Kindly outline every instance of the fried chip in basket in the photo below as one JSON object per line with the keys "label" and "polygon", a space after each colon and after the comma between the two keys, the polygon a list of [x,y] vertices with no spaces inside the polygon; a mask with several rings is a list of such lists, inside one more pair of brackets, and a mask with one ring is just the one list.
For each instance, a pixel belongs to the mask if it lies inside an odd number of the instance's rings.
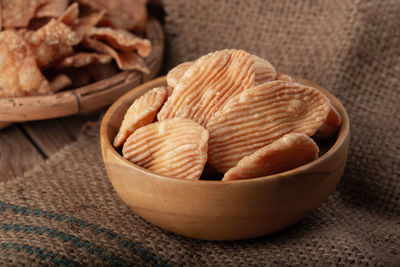
{"label": "fried chip in basket", "polygon": [[47,94],[52,91],[48,82],[41,72],[36,63],[35,58],[28,44],[15,32],[8,30],[0,32],[0,97],[13,97],[33,95]]}
{"label": "fried chip in basket", "polygon": [[80,18],[79,19],[78,23],[74,26],[73,25],[73,30],[82,38],[88,31],[88,30],[97,25],[104,16],[106,12],[104,10],[100,10],[102,11],[95,12],[84,16]]}
{"label": "fried chip in basket", "polygon": [[25,27],[29,24],[30,20],[34,17],[37,10],[40,6],[48,2],[48,0],[1,0],[2,10],[2,21],[3,27],[8,28],[12,28]]}
{"label": "fried chip in basket", "polygon": [[35,55],[37,60],[38,66],[42,68],[46,68],[50,66],[55,62],[65,57],[73,54],[73,50],[72,46],[79,43],[79,36],[74,32],[65,24],[53,18],[51,21],[41,28],[35,32],[31,34],[25,35],[26,41],[30,44]]}
{"label": "fried chip in basket", "polygon": [[100,40],[104,40],[108,43],[114,48],[123,51],[130,51],[135,50],[141,57],[146,57],[150,54],[151,50],[151,44],[149,40],[140,38],[132,33],[122,29],[114,29],[107,27],[102,27],[96,28],[92,27],[87,33],[87,36]]}
{"label": "fried chip in basket", "polygon": [[109,55],[96,53],[88,52],[82,52],[66,57],[56,65],[59,68],[65,68],[69,67],[80,68],[88,65],[94,63],[100,63],[105,64],[110,62],[111,60],[111,56]]}
{"label": "fried chip in basket", "polygon": [[132,51],[128,52],[124,51],[125,52],[118,52],[111,47],[97,40],[86,37],[82,40],[82,44],[89,48],[101,53],[109,55],[116,60],[118,67],[122,70],[137,70],[141,71],[145,73],[149,73],[149,70],[143,61],[141,57],[139,57],[136,53]]}
{"label": "fried chip in basket", "polygon": [[39,7],[36,13],[35,17],[41,18],[42,17],[54,17],[58,18],[59,17],[64,13],[67,8],[68,4],[68,0],[53,0],[49,1],[45,4],[43,6]]}
{"label": "fried chip in basket", "polygon": [[72,84],[72,81],[67,75],[63,74],[59,74],[51,80],[50,83],[51,90],[54,92],[60,91],[64,89]]}
{"label": "fried chip in basket", "polygon": [[3,21],[2,23],[3,19],[2,10],[2,6],[0,2],[0,32],[2,30],[3,26]]}
{"label": "fried chip in basket", "polygon": [[102,19],[101,24],[103,26],[111,27],[115,29],[121,29],[132,30],[136,32],[141,33],[144,31],[147,20],[147,15],[143,17],[139,20],[137,20],[139,21],[126,19],[113,15],[108,14]]}
{"label": "fried chip in basket", "polygon": [[107,10],[107,15],[102,22],[103,25],[122,29],[133,30],[137,32],[142,32],[145,28],[147,21],[147,17],[146,0],[112,0],[114,1],[106,0],[78,0],[82,3],[99,10]]}
{"label": "fried chip in basket", "polygon": [[57,20],[69,26],[72,26],[76,24],[78,19],[79,13],[79,8],[78,3],[74,2],[76,3],[71,4],[60,16]]}
{"label": "fried chip in basket", "polygon": [[[145,73],[150,73],[142,58],[148,56],[151,51],[151,42],[125,30],[125,29],[142,31],[146,27],[147,19],[146,0],[83,0],[79,1],[61,0],[0,0],[0,31],[2,35],[0,47],[0,64],[4,69],[0,76],[0,97],[10,97],[45,94],[58,91],[70,86],[79,86],[115,75],[120,70],[138,70]],[[93,28],[102,23],[119,29],[105,28]],[[4,61],[11,66],[7,70]],[[111,63],[114,58],[117,64]],[[5,28],[5,33],[1,32]],[[59,73],[61,68],[63,73]]]}
{"label": "fried chip in basket", "polygon": [[77,1],[69,6],[67,10],[62,14],[58,20],[59,21],[69,26],[79,37],[79,41],[83,39],[83,37],[88,31],[88,30],[97,25],[104,16],[106,12],[105,10],[96,11],[85,15],[79,18],[79,11],[80,13],[79,7]]}

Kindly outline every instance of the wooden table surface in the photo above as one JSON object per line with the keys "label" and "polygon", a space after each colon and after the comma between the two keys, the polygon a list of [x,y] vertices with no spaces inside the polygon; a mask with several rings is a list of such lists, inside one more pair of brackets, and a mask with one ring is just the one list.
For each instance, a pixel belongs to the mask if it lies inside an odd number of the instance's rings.
{"label": "wooden table surface", "polygon": [[39,121],[25,122],[12,125],[0,130],[0,182],[8,181],[22,175],[31,169],[36,165],[43,164],[45,160],[49,158],[56,152],[68,144],[74,141],[82,131],[93,123],[93,121],[99,118],[99,114],[88,116],[72,116],[63,118]]}

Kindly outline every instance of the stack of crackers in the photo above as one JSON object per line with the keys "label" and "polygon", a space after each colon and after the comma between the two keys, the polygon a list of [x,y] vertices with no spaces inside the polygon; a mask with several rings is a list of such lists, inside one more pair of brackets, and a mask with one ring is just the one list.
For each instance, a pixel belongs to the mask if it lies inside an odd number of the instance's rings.
{"label": "stack of crackers", "polygon": [[280,73],[266,60],[241,50],[227,49],[207,54],[192,62],[185,62],[171,70],[167,75],[167,86],[155,88],[135,100],[127,112],[113,143],[116,148],[122,147],[122,156],[140,166],[166,176],[196,180],[201,179],[203,171],[208,173],[206,163],[223,176],[222,181],[238,180],[265,176],[288,170],[315,160],[319,153],[319,148],[314,139],[321,139],[333,135],[341,123],[341,117],[325,95],[318,89],[297,83],[295,79],[285,74]]}
{"label": "stack of crackers", "polygon": [[150,72],[143,60],[151,51],[151,45],[150,41],[142,37],[147,21],[146,0],[81,0],[77,1],[63,0],[1,0],[0,8],[0,98],[50,94],[57,91],[81,86],[96,81],[107,78],[122,70],[136,70],[146,73]]}

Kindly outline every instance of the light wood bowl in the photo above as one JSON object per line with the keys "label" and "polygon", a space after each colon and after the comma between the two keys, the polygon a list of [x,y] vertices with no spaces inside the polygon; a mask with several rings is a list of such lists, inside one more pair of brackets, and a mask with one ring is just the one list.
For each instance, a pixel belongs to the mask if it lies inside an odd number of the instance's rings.
{"label": "light wood bowl", "polygon": [[7,98],[0,99],[0,129],[14,122],[19,122],[55,118],[78,114],[85,114],[92,113],[111,104],[119,97],[133,88],[155,77],[161,67],[163,59],[164,43],[164,35],[161,24],[154,18],[150,18],[146,28],[146,37],[152,42],[152,50],[150,55],[144,60],[150,71],[150,74],[144,74],[138,71],[123,71],[109,78],[102,80],[77,88],[60,92],[50,95]]}
{"label": "light wood bowl", "polygon": [[347,113],[342,105],[331,93],[317,85],[303,79],[295,78],[299,83],[310,85],[319,89],[326,94],[342,117],[343,121],[329,147],[320,149],[328,151],[318,159],[310,163],[288,171],[273,175],[251,179],[225,182],[200,180],[196,181],[166,177],[140,167],[123,158],[112,146],[112,141],[118,130],[124,115],[130,104],[138,97],[147,91],[157,86],[165,85],[165,76],[141,85],[118,99],[108,110],[103,119],[100,132],[102,155],[109,178],[114,188],[122,200],[134,211],[144,219],[162,228],[181,235],[194,238],[210,240],[236,240],[256,237],[279,231],[301,220],[325,201],[338,183],[346,163],[349,145],[349,121]]}

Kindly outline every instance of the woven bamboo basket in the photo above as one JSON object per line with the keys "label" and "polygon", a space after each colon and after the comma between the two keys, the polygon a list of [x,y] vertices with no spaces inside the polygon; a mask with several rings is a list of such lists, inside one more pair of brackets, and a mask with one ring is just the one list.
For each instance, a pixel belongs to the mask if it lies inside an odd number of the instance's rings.
{"label": "woven bamboo basket", "polygon": [[109,105],[122,95],[133,88],[155,77],[161,67],[163,58],[164,46],[164,36],[162,28],[159,22],[154,18],[150,18],[146,28],[146,38],[150,40],[152,44],[152,53],[144,60],[150,71],[150,74],[144,74],[138,71],[123,71],[109,78],[92,83],[78,88],[72,89],[50,95],[7,98],[0,99],[0,129],[5,127],[15,122],[19,122],[48,119],[62,117],[77,114],[89,114],[97,111]]}

